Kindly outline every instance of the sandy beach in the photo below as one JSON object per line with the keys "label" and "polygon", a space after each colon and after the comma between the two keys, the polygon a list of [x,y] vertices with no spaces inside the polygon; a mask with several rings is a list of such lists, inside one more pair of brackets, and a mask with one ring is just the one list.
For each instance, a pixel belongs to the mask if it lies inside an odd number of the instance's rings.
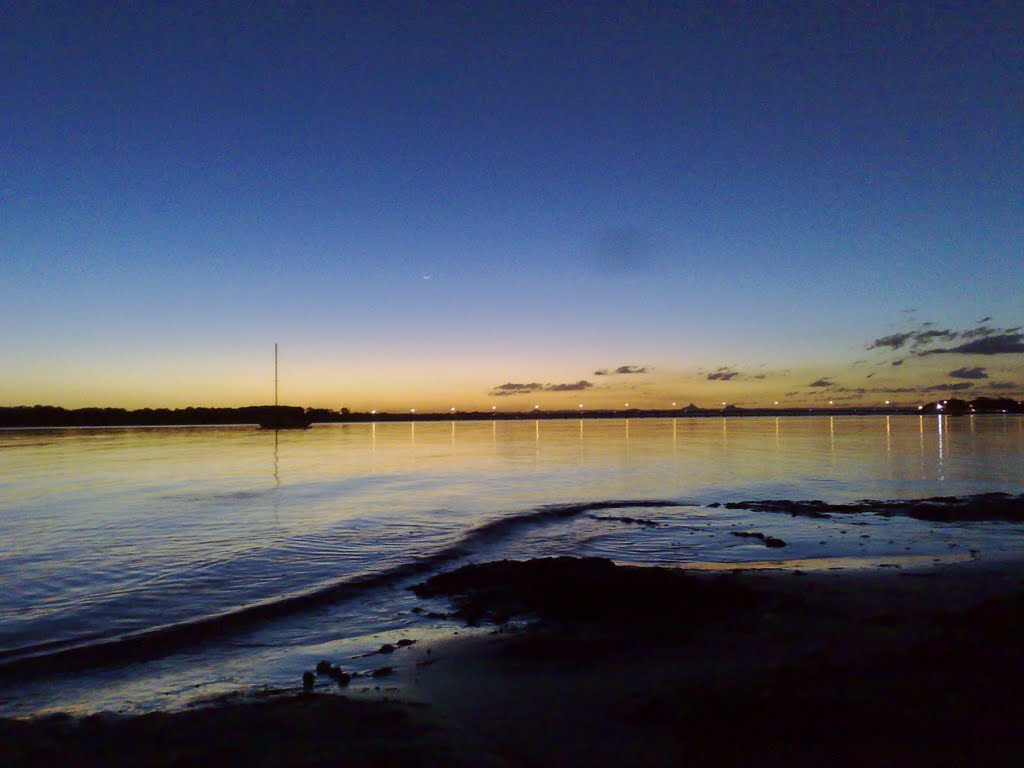
{"label": "sandy beach", "polygon": [[1024,620],[1024,568],[1020,563],[976,561],[943,565],[809,571],[756,569],[728,574],[618,566],[596,559],[553,558],[465,567],[419,586],[425,595],[449,594],[456,614],[487,631],[418,643],[395,655],[396,675],[373,686],[340,688],[320,674],[312,693],[295,690],[231,697],[180,712],[124,717],[99,715],[79,720],[61,717],[2,722],[0,734],[6,765],[189,765],[214,761],[222,765],[674,765],[678,764],[917,765],[1016,764],[1023,739],[1018,730]]}

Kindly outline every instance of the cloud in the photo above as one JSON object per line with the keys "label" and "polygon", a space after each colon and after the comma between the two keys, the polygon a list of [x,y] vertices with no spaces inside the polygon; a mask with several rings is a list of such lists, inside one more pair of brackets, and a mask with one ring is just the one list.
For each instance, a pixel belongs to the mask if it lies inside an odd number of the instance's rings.
{"label": "cloud", "polygon": [[995,390],[1017,390],[1022,388],[1021,386],[1013,382],[1006,381],[1004,382],[990,382],[986,385],[988,389]]}
{"label": "cloud", "polygon": [[874,340],[866,349],[870,350],[873,349],[887,347],[896,350],[902,348],[913,335],[913,332],[904,332],[882,337]]}
{"label": "cloud", "polygon": [[[1024,333],[1018,332],[1004,332],[993,335],[984,336],[952,348],[944,348],[928,350],[920,353],[920,355],[947,354],[988,355],[1024,353]],[[1012,331],[1017,329],[1006,329]]]}
{"label": "cloud", "polygon": [[822,377],[811,383],[806,386],[813,387],[834,387],[834,382],[828,377]]}
{"label": "cloud", "polygon": [[542,384],[538,382],[526,383],[516,383],[510,382],[494,387],[489,393],[493,396],[508,396],[520,394],[527,394],[537,392],[555,392],[580,391],[594,387],[591,382],[583,380],[574,383]]}
{"label": "cloud", "polygon": [[980,367],[962,367],[951,371],[950,371],[948,375],[953,378],[966,379],[987,379],[989,377],[984,368]]}
{"label": "cloud", "polygon": [[491,392],[492,395],[503,396],[518,394],[524,394],[542,390],[544,385],[536,382],[532,383],[514,383],[510,382],[495,387]]}
{"label": "cloud", "polygon": [[544,387],[544,391],[562,392],[565,391],[579,391],[591,388],[594,385],[590,382],[585,380],[580,380],[580,381],[573,383],[549,384]]}
{"label": "cloud", "polygon": [[710,381],[729,381],[741,375],[738,371],[734,370],[727,366],[723,366],[714,371],[707,374],[706,379]]}
{"label": "cloud", "polygon": [[892,367],[893,366],[899,366],[903,365],[904,361],[903,359],[898,359],[891,362]]}
{"label": "cloud", "polygon": [[923,388],[921,392],[957,391],[960,391],[972,388],[975,385],[971,382],[962,382],[958,383],[950,383],[935,385]]}
{"label": "cloud", "polygon": [[623,365],[613,370],[605,369],[594,371],[594,375],[600,376],[622,374],[639,374],[648,373],[651,369],[647,366]]}
{"label": "cloud", "polygon": [[[868,345],[867,349],[886,349],[897,351],[909,346],[909,350],[917,356],[923,356],[935,354],[966,354],[983,355],[1010,354],[1024,351],[1024,335],[1020,326],[1002,329],[986,325],[992,318],[986,317],[981,319],[976,327],[963,330],[943,329],[933,329],[934,323],[928,322],[919,323],[916,328],[877,338]],[[927,348],[938,342],[951,342],[958,339],[963,342],[953,347]],[[898,365],[903,361],[893,361],[892,365]]]}

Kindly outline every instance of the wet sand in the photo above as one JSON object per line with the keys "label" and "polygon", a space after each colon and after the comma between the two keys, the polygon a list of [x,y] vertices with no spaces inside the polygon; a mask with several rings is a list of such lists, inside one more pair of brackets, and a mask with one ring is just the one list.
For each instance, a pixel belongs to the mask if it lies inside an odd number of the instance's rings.
{"label": "wet sand", "polygon": [[223,700],[208,708],[124,718],[51,719],[0,723],[0,747],[7,765],[191,765],[211,761],[224,765],[739,765],[788,763],[792,765],[1017,765],[1024,740],[1019,729],[1024,663],[1024,571],[1020,563],[973,562],[865,570],[755,570],[728,575],[612,565],[606,561],[561,559],[461,569],[422,588],[426,594],[451,596],[454,610],[471,623],[500,622],[486,633],[416,644],[395,655],[395,690],[306,695],[293,691],[260,699]]}

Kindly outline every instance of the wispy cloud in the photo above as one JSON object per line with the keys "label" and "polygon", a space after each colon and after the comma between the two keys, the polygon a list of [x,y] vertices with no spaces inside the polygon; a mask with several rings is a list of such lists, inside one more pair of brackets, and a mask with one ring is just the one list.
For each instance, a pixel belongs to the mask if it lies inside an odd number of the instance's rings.
{"label": "wispy cloud", "polygon": [[[987,324],[992,318],[986,317],[981,319],[976,327],[963,330],[943,329],[934,329],[931,322],[920,323],[915,328],[877,338],[867,346],[868,350],[876,349],[901,350],[906,347],[917,357],[938,354],[991,355],[1024,352],[1024,336],[1021,327],[997,328]],[[963,342],[955,346],[935,348],[931,346],[939,342],[951,342],[957,340]],[[893,365],[901,365],[901,361],[893,361]]]}
{"label": "wispy cloud", "polygon": [[919,353],[921,356],[939,354],[990,355],[1024,353],[1024,333],[1018,332],[1010,332],[982,337],[951,348],[932,349]]}
{"label": "wispy cloud", "polygon": [[740,372],[733,369],[727,366],[723,366],[714,371],[707,374],[706,379],[710,381],[730,381],[740,376]]}
{"label": "wispy cloud", "polygon": [[602,369],[594,371],[594,375],[601,376],[624,374],[642,374],[647,373],[652,369],[648,366],[622,365],[615,369]]}
{"label": "wispy cloud", "polygon": [[949,372],[949,376],[953,378],[966,379],[985,379],[990,378],[983,367],[962,367]]}
{"label": "wispy cloud", "polygon": [[948,383],[935,385],[924,388],[920,391],[925,392],[963,391],[974,387],[974,382],[960,382],[958,383]]}
{"label": "wispy cloud", "polygon": [[835,386],[835,384],[830,377],[825,377],[815,380],[806,386],[820,388],[831,387]]}
{"label": "wispy cloud", "polygon": [[528,394],[538,392],[556,392],[581,391],[594,387],[591,382],[584,380],[570,383],[544,384],[538,382],[524,383],[509,382],[495,387],[489,392],[493,396],[509,396],[521,394]]}

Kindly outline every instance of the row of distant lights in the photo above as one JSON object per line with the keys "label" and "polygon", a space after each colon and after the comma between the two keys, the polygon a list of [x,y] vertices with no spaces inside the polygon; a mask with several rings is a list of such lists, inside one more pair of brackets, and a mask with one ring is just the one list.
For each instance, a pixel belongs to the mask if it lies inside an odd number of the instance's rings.
{"label": "row of distant lights", "polygon": [[[540,404],[535,404],[533,407],[534,410],[540,410]],[[375,415],[379,412],[375,409],[370,411],[370,415]],[[458,410],[454,407],[451,407],[449,412],[454,413]],[[584,409],[584,403],[580,403],[577,408]],[[627,409],[631,405],[627,402],[623,404]],[[492,406],[491,408],[492,412],[497,410],[497,406]],[[415,413],[417,409],[411,408],[409,413]],[[672,407],[677,407],[677,402],[672,402]],[[886,400],[884,405],[890,405],[890,401]],[[727,402],[722,402],[721,406],[727,406]],[[774,401],[774,405],[779,405],[779,401]],[[829,400],[829,405],[833,404],[833,400]],[[924,406],[919,406],[920,410]],[[941,408],[940,404],[939,408]]]}

